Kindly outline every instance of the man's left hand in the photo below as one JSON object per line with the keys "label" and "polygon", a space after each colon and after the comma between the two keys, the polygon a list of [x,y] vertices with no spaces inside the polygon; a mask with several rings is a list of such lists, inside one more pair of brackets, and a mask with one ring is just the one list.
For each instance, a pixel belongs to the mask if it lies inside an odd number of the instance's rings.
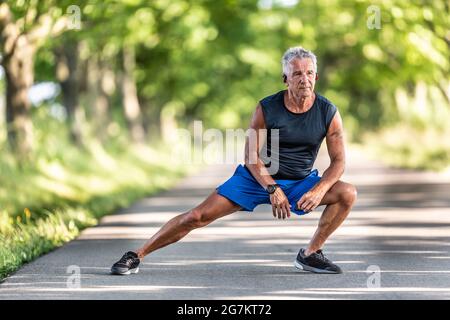
{"label": "man's left hand", "polygon": [[319,189],[311,189],[311,190],[305,193],[300,199],[297,203],[297,208],[304,211],[306,213],[313,211],[319,205],[325,194],[325,192]]}

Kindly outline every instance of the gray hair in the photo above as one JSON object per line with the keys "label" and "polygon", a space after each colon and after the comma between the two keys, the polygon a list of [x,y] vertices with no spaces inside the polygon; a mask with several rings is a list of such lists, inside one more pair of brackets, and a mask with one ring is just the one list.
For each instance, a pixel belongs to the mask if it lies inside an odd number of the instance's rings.
{"label": "gray hair", "polygon": [[287,74],[289,73],[291,68],[290,63],[294,58],[303,59],[308,58],[312,60],[314,67],[315,72],[317,73],[317,59],[314,53],[299,46],[297,47],[293,47],[288,49],[284,54],[281,61],[282,63],[283,74],[289,75]]}

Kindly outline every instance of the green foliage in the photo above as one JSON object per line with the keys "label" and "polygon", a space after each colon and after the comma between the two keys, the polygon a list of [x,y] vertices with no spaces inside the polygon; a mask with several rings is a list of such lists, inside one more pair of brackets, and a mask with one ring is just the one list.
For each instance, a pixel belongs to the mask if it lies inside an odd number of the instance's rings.
{"label": "green foliage", "polygon": [[450,172],[450,141],[442,138],[450,134],[448,128],[444,131],[433,129],[414,129],[407,125],[396,125],[396,126],[382,129],[379,133],[366,133],[363,139],[364,143],[363,146],[367,152],[366,154],[370,155],[375,159],[381,160],[386,163],[394,167],[403,168],[438,171],[442,172],[446,171]]}
{"label": "green foliage", "polygon": [[184,167],[173,159],[166,146],[154,144],[150,147],[128,145],[117,141],[104,147],[94,140],[88,140],[87,150],[80,150],[69,143],[65,133],[66,129],[64,123],[45,114],[46,109],[39,107],[33,118],[35,124],[43,124],[45,118],[45,130],[37,130],[37,137],[40,146],[33,155],[35,162],[19,166],[8,152],[4,152],[0,160],[0,174],[1,178],[0,191],[0,279],[17,269],[21,265],[75,238],[82,229],[97,224],[99,218],[116,210],[127,206],[137,199],[168,188],[184,174],[193,171],[196,167]]}
{"label": "green foliage", "polygon": [[[377,130],[385,126],[411,119],[410,125],[415,128],[416,122],[406,115],[397,98],[399,90],[413,98],[416,85],[421,81],[432,94],[423,107],[429,115],[434,114],[433,106],[439,103],[442,109],[450,109],[449,92],[449,5],[444,1],[370,1],[366,0],[300,1],[295,6],[283,6],[281,1],[268,8],[259,5],[260,1],[210,1],[163,0],[153,1],[111,1],[80,3],[82,14],[82,29],[69,35],[87,43],[85,55],[100,55],[113,65],[120,49],[125,46],[135,46],[137,55],[135,77],[144,113],[157,126],[162,115],[171,115],[183,126],[189,125],[194,119],[202,119],[207,125],[221,128],[246,127],[257,102],[263,97],[284,88],[281,78],[280,57],[289,46],[301,45],[314,51],[318,55],[319,77],[316,90],[330,97],[338,106],[344,118],[350,138],[361,142],[361,134],[368,130]],[[367,9],[374,6],[380,10],[380,28],[369,29],[368,22],[374,14]],[[37,63],[45,70],[41,60],[51,64],[49,54],[40,53]],[[47,47],[51,47],[61,40],[57,38],[47,42]]]}
{"label": "green foliage", "polygon": [[[65,138],[68,134],[67,125],[51,117],[57,106],[49,103],[33,109],[36,145],[32,163],[20,164],[7,152],[3,152],[0,161],[0,230],[0,276],[10,272],[22,263],[74,237],[82,227],[94,224],[98,217],[143,195],[169,185],[171,180],[187,169],[171,165],[166,152],[154,150],[160,129],[167,122],[186,128],[195,120],[203,120],[204,127],[229,128],[247,127],[257,102],[262,98],[284,88],[281,78],[280,57],[288,47],[300,45],[315,52],[318,57],[319,80],[315,88],[337,105],[344,119],[344,125],[351,140],[363,143],[391,164],[415,168],[438,169],[448,167],[450,146],[439,137],[448,136],[447,124],[450,119],[450,72],[449,5],[447,1],[408,0],[334,0],[300,1],[294,6],[283,5],[283,1],[233,0],[128,0],[124,1],[107,0],[103,1],[77,1],[81,14],[81,30],[67,30],[56,37],[41,37],[34,63],[36,81],[56,81],[54,49],[71,42],[80,42],[80,60],[99,59],[121,80],[120,53],[123,48],[133,47],[136,53],[134,76],[139,98],[153,148],[139,149],[129,145],[120,93],[115,91],[111,99],[110,120],[108,140],[101,143],[94,137],[90,124],[95,121],[90,100],[80,94],[80,101],[87,117],[86,150],[79,150]],[[8,2],[22,33],[31,31],[39,17],[48,14],[54,22],[68,14],[67,9],[74,1],[21,0]],[[380,9],[380,28],[368,28],[368,22],[374,15],[368,8]],[[1,122],[0,145],[5,148],[6,126]]]}

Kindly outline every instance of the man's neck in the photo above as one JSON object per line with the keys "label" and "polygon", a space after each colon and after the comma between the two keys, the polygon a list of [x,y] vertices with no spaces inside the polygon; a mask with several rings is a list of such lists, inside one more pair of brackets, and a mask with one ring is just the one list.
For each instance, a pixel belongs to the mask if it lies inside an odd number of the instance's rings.
{"label": "man's neck", "polygon": [[312,105],[314,101],[315,97],[315,93],[313,91],[313,95],[309,96],[294,96],[290,90],[288,90],[288,96],[287,96],[289,104],[290,107],[295,108],[296,113],[297,112],[304,112],[308,110]]}

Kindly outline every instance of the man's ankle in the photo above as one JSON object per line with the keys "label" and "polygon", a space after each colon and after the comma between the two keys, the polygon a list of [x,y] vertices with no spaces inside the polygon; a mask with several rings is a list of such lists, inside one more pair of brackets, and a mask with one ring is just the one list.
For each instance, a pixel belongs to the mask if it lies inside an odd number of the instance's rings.
{"label": "man's ankle", "polygon": [[142,251],[138,250],[136,251],[135,252],[140,260],[142,261],[144,259],[145,255]]}
{"label": "man's ankle", "polygon": [[304,250],[304,254],[305,256],[309,256],[313,253],[317,251],[311,250],[308,248]]}

